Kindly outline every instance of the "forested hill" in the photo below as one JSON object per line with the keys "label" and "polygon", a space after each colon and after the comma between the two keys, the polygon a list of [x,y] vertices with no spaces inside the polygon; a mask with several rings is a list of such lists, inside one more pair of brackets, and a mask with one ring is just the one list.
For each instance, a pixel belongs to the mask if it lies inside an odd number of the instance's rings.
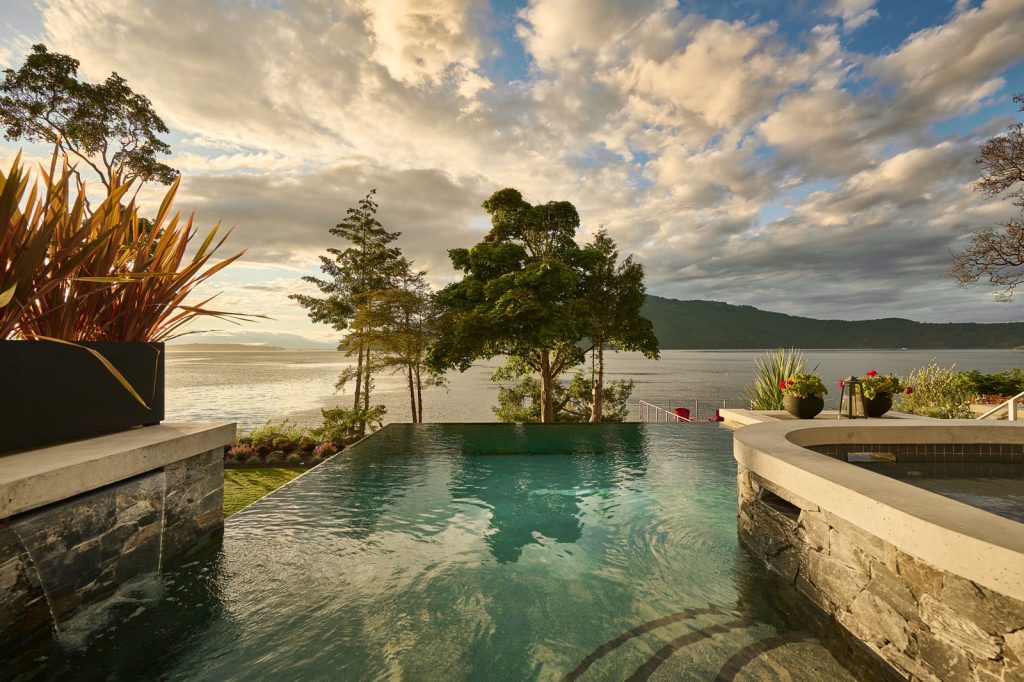
{"label": "forested hill", "polygon": [[749,306],[739,306],[709,301],[683,301],[648,295],[642,313],[651,320],[662,349],[762,349],[782,347],[815,348],[906,348],[911,349],[1012,348],[1024,346],[1024,323],[924,323],[898,318],[859,321],[821,320],[765,311]]}

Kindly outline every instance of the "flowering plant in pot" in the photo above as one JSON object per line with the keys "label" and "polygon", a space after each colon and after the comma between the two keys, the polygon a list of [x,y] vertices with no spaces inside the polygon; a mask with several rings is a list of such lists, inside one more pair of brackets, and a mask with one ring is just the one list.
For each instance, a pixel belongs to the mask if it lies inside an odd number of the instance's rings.
{"label": "flowering plant in pot", "polygon": [[185,220],[171,209],[178,183],[171,185],[153,221],[140,220],[134,200],[121,205],[132,185],[114,181],[106,198],[88,215],[84,188],[65,161],[58,167],[56,150],[48,172],[40,172],[41,183],[30,184],[30,175],[17,157],[8,175],[0,172],[0,371],[9,390],[0,392],[0,410],[6,426],[0,436],[0,452],[154,423],[163,420],[163,342],[181,333],[182,326],[200,315],[226,318],[251,317],[207,309],[208,299],[194,303],[187,299],[195,287],[242,255],[237,253],[211,265],[210,261],[225,239],[214,242],[219,226],[215,226],[191,256],[185,254],[196,233],[191,217]]}
{"label": "flowering plant in pot", "polygon": [[870,370],[859,378],[863,397],[864,412],[866,416],[876,418],[882,416],[891,409],[894,395],[902,393],[913,394],[913,388],[905,384],[901,378],[891,373],[883,375],[874,370]]}
{"label": "flowering plant in pot", "polygon": [[818,415],[824,409],[824,397],[829,392],[820,377],[814,374],[804,373],[798,373],[784,380],[780,380],[779,387],[783,394],[783,407],[793,416],[802,419],[810,419]]}

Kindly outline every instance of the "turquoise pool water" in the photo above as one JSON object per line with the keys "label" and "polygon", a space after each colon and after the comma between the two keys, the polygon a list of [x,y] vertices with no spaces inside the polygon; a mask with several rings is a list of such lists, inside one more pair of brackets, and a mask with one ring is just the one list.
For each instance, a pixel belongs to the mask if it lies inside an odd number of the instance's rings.
{"label": "turquoise pool water", "polygon": [[735,465],[731,453],[731,433],[714,425],[393,425],[238,514],[228,521],[222,543],[173,572],[136,581],[108,607],[87,614],[61,633],[57,645],[31,654],[15,678],[96,675],[133,679],[568,680],[853,679],[795,615],[789,590],[773,581],[737,544]]}

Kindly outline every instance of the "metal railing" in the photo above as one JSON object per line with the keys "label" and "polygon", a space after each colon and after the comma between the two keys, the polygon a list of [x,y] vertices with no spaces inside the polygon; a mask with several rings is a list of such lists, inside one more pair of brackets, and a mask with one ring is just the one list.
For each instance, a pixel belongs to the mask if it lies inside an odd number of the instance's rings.
{"label": "metal railing", "polygon": [[985,419],[1000,419],[995,415],[1005,408],[1007,416],[1006,417],[1008,421],[1018,421],[1018,402],[1024,399],[1024,392],[1022,392],[997,405],[988,411],[976,418],[980,420]]}
{"label": "metal railing", "polygon": [[686,418],[676,414],[674,412],[653,404],[640,400],[639,404],[641,416],[641,421],[646,422],[691,422],[694,418]]}
{"label": "metal railing", "polygon": [[[700,414],[701,399],[693,399],[693,408],[688,417],[684,417],[676,414],[674,410],[667,409],[643,400],[639,401],[640,422],[678,422],[687,423],[701,421]],[[721,400],[721,408],[726,408],[726,400]],[[715,405],[717,401],[705,400],[705,403]],[[718,412],[715,412],[710,419],[713,421]]]}

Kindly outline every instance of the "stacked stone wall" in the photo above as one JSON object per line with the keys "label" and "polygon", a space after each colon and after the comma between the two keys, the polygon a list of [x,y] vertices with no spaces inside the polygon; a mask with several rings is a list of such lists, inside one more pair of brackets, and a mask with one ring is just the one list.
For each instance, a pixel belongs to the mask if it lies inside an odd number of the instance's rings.
{"label": "stacked stone wall", "polygon": [[954,574],[934,568],[873,535],[740,467],[739,474],[739,535],[744,545],[908,680],[915,680],[1024,682],[1024,603],[983,587]]}
{"label": "stacked stone wall", "polygon": [[0,521],[0,654],[15,651],[36,640],[52,634],[82,610],[111,596],[121,585],[142,574],[156,572],[174,562],[223,528],[223,448],[217,448],[122,482]]}

